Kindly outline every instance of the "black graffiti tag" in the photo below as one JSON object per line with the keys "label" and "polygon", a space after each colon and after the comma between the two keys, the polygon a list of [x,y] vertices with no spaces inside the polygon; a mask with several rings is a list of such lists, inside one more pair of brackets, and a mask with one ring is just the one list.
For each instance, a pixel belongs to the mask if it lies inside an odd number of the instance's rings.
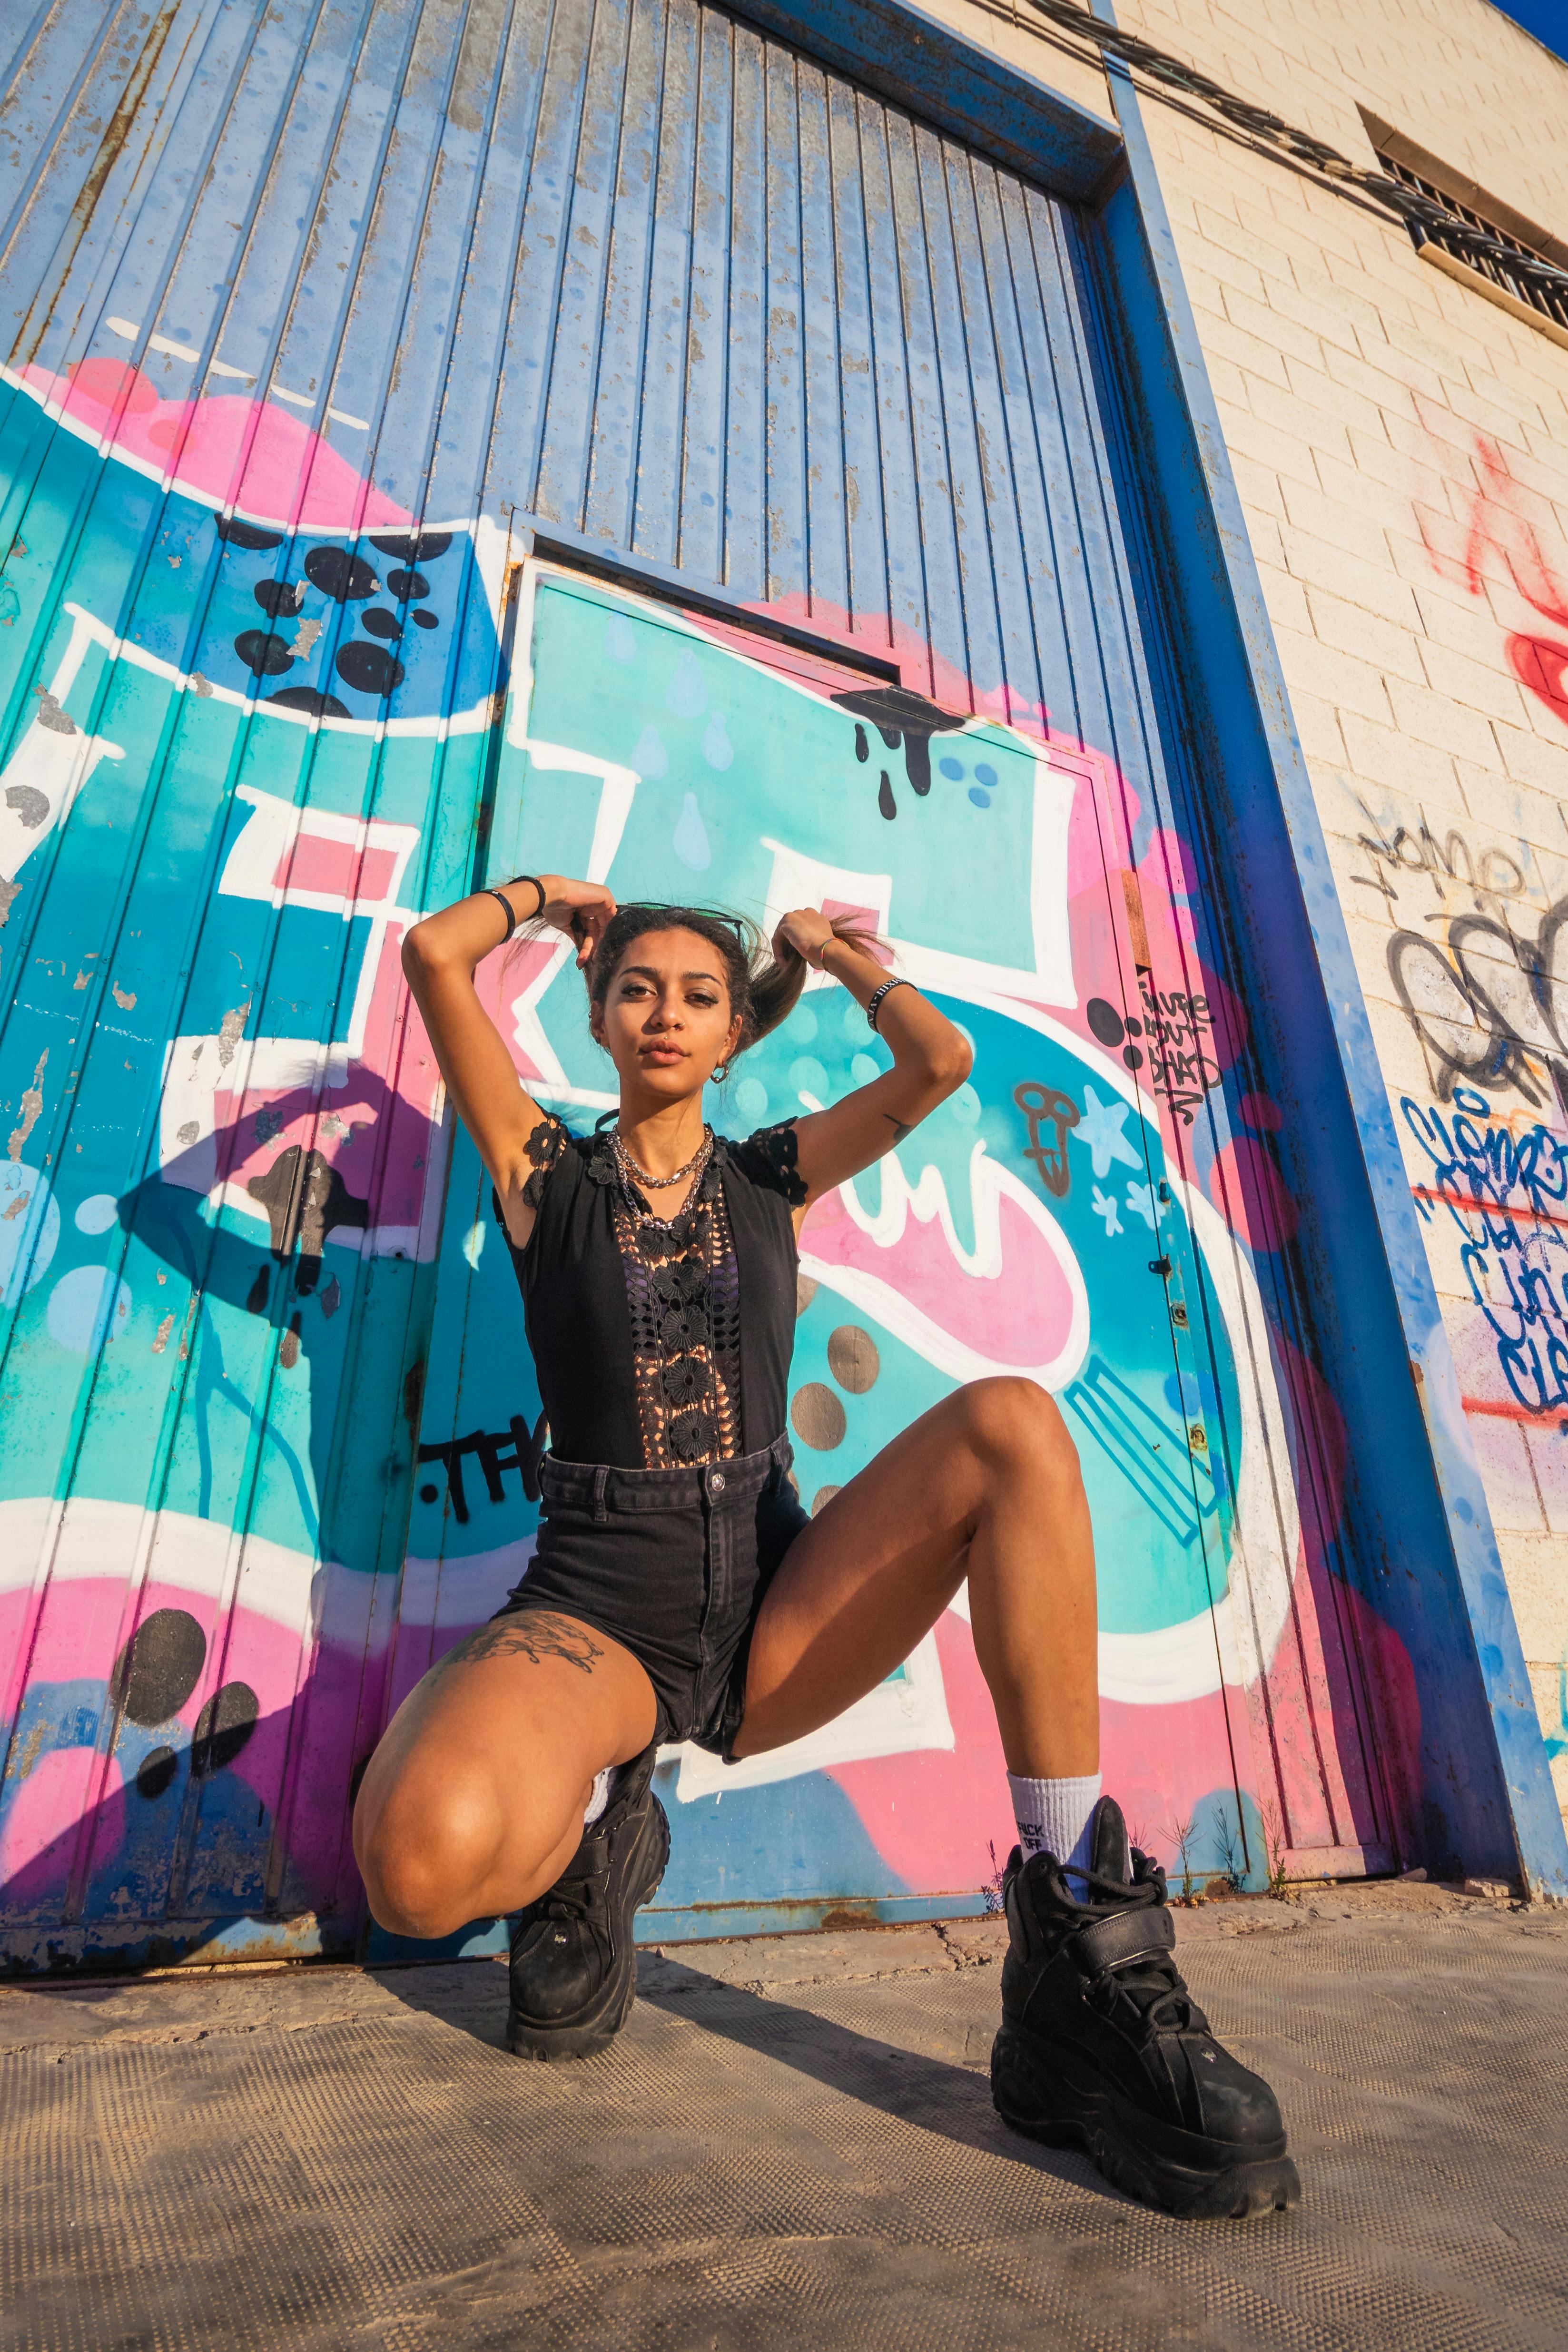
{"label": "black graffiti tag", "polygon": [[[445,1443],[419,1445],[417,1458],[419,1465],[439,1461],[446,1468],[448,1494],[454,1516],[459,1525],[467,1525],[470,1515],[462,1468],[464,1456],[477,1455],[490,1505],[504,1501],[503,1471],[518,1470],[526,1499],[536,1503],[540,1496],[539,1471],[548,1435],[546,1416],[542,1412],[531,1432],[524,1415],[512,1415],[507,1431],[492,1433],[479,1430]],[[438,1490],[431,1486],[420,1488],[421,1500],[436,1501]]]}
{"label": "black graffiti tag", "polygon": [[1154,990],[1149,973],[1139,971],[1144,1014],[1144,1039],[1149,1051],[1151,1082],[1164,1094],[1171,1112],[1190,1127],[1207,1093],[1221,1084],[1222,1071],[1211,1050],[1215,1029],[1208,1000],[1204,994]]}
{"label": "black graffiti tag", "polygon": [[1568,897],[1550,907],[1532,942],[1508,921],[1480,915],[1458,917],[1448,925],[1447,952],[1431,939],[1406,929],[1393,934],[1387,951],[1390,974],[1401,1003],[1433,1061],[1438,1098],[1451,1100],[1456,1085],[1464,1084],[1491,1091],[1516,1090],[1532,1106],[1549,1098],[1543,1071],[1563,1107],[1568,1109]]}

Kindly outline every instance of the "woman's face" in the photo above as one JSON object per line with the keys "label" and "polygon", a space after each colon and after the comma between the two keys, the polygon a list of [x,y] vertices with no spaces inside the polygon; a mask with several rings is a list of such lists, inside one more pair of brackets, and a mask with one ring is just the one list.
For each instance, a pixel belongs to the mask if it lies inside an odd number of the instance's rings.
{"label": "woman's face", "polygon": [[623,1085],[673,1103],[700,1093],[717,1063],[727,1061],[739,1045],[741,1021],[732,1015],[723,960],[715,948],[695,932],[677,928],[641,933],[628,944],[612,977],[603,1006],[595,1010],[590,1025],[596,1039],[610,1053]]}

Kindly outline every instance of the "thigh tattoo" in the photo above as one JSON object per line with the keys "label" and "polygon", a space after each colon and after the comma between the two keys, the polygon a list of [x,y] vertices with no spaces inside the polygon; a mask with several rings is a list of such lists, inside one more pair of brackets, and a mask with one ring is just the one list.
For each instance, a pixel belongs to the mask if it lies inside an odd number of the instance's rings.
{"label": "thigh tattoo", "polygon": [[475,1662],[494,1657],[522,1655],[536,1664],[547,1657],[556,1657],[587,1674],[592,1674],[594,1662],[605,1654],[583,1625],[556,1612],[542,1610],[510,1614],[481,1626],[447,1654],[439,1665]]}

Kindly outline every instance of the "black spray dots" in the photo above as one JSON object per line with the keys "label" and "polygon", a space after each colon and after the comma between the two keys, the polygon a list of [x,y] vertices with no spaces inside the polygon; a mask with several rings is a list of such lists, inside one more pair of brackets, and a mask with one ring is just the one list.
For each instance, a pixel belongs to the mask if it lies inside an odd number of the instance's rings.
{"label": "black spray dots", "polygon": [[247,630],[235,638],[235,651],[247,668],[258,677],[280,675],[292,666],[294,656],[281,636],[258,630]]}
{"label": "black spray dots", "polygon": [[272,551],[282,544],[284,534],[247,523],[234,516],[217,516],[216,520],[216,526],[220,537],[227,543],[240,550],[260,552]]}
{"label": "black spray dots", "polygon": [[154,1801],[163,1795],[172,1782],[177,1770],[178,1759],[175,1750],[166,1746],[161,1746],[149,1751],[143,1759],[135,1775],[134,1786],[139,1796],[148,1801]]}
{"label": "black spray dots", "polygon": [[446,553],[452,544],[453,533],[440,531],[426,531],[416,534],[372,534],[371,543],[377,551],[410,565],[434,562]]}
{"label": "black spray dots", "polygon": [[389,693],[404,680],[405,667],[382,645],[354,639],[340,646],[333,664],[342,679],[354,690],[380,698]]}
{"label": "black spray dots", "polygon": [[238,1680],[226,1683],[205,1702],[198,1717],[191,1749],[191,1772],[195,1779],[204,1779],[233,1763],[247,1745],[259,1717],[259,1703],[254,1690]]}
{"label": "black spray dots", "polygon": [[310,688],[292,687],[277,692],[265,698],[272,705],[325,718],[346,718],[350,716],[349,709],[337,697]]}
{"label": "black spray dots", "polygon": [[395,642],[402,636],[402,627],[395,614],[381,607],[374,607],[362,615],[362,625],[368,635],[375,638]]}
{"label": "black spray dots", "polygon": [[194,1616],[181,1609],[164,1608],[153,1612],[140,1625],[118,1660],[110,1684],[111,1696],[129,1721],[146,1727],[167,1722],[177,1715],[195,1689],[205,1660],[206,1638]]}
{"label": "black spray dots", "polygon": [[268,578],[256,583],[252,591],[255,601],[266,613],[274,617],[290,617],[298,614],[302,607],[306,592],[304,583]]}
{"label": "black spray dots", "polygon": [[341,604],[365,600],[378,593],[380,583],[371,566],[342,547],[321,546],[310,549],[304,560],[304,569],[308,581],[322,593]]}
{"label": "black spray dots", "polygon": [[406,568],[397,568],[387,572],[386,592],[401,603],[427,598],[431,593],[428,582],[419,571]]}

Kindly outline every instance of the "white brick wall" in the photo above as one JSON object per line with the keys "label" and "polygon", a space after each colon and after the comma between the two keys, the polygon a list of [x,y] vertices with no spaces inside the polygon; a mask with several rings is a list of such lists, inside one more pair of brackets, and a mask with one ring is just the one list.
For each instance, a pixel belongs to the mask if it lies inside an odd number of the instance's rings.
{"label": "white brick wall", "polygon": [[[1470,1136],[1543,1150],[1551,1184],[1568,1192],[1568,1125],[1550,1076],[1552,1041],[1531,1007],[1509,939],[1531,950],[1568,894],[1568,350],[1421,260],[1403,228],[1146,90],[1143,109],[1334,865],[1413,1185],[1466,1192],[1465,1171],[1445,1173],[1417,1138],[1454,1132],[1456,1072],[1445,1046],[1482,1054],[1489,1034],[1442,1024],[1442,969],[1462,955],[1489,998],[1495,1066],[1472,1074]],[[1568,242],[1568,68],[1482,0],[1117,0],[1120,22],[1365,163],[1374,160],[1357,103],[1559,238]],[[1521,1178],[1492,1199],[1493,1215],[1434,1206],[1427,1238],[1541,1713],[1568,1811],[1568,1222],[1523,1251],[1495,1244],[1531,1231],[1536,1203],[1567,1222],[1568,1198],[1548,1202]],[[1008,45],[1038,76],[1105,111],[1105,93],[1067,78],[1058,47],[1024,32]],[[997,22],[952,0],[942,11],[979,38]],[[1568,921],[1564,921],[1559,1018],[1568,1039]],[[1420,857],[1425,825],[1457,870]],[[1424,1023],[1404,1003],[1390,961],[1398,963]],[[1526,1365],[1533,1340],[1546,1378],[1542,1389]],[[1456,981],[1446,1009],[1465,1013]]]}

